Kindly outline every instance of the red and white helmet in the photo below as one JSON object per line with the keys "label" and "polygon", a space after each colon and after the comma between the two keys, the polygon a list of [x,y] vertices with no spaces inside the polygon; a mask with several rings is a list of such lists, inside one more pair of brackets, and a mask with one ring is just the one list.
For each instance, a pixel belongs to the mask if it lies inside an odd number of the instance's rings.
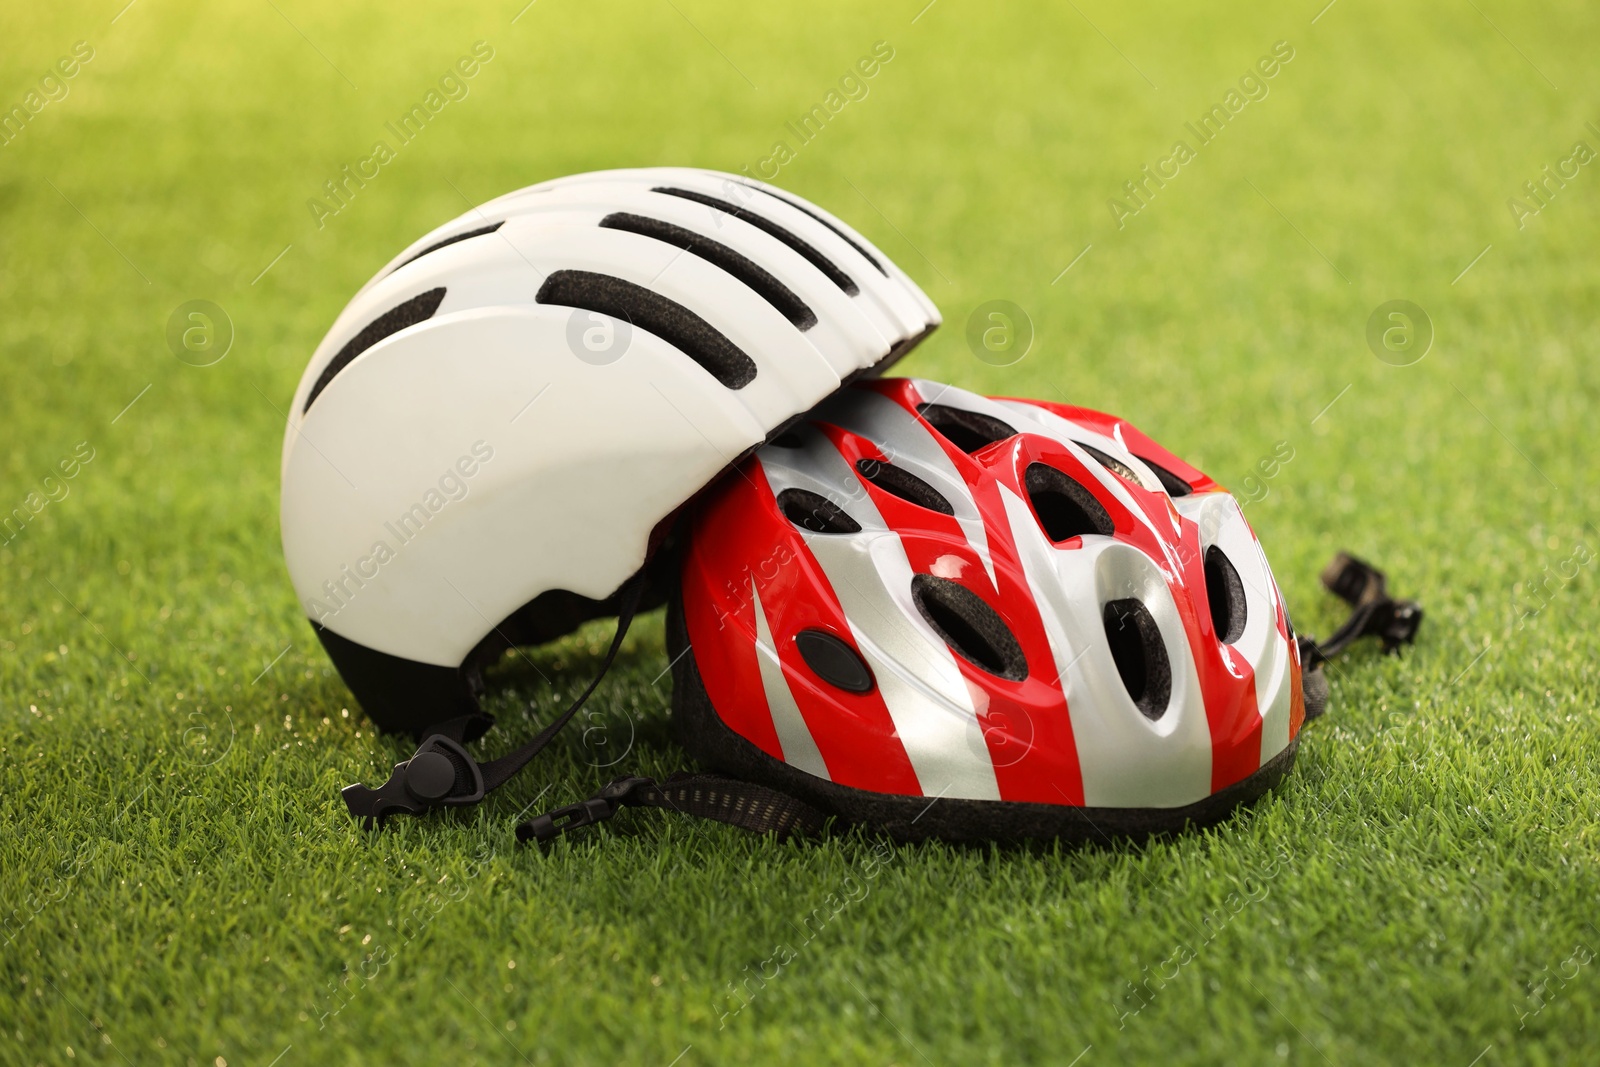
{"label": "red and white helmet", "polygon": [[923,380],[878,380],[845,390],[761,450],[712,493],[693,525],[669,630],[676,657],[675,716],[685,746],[704,763],[780,789],[850,821],[868,821],[905,837],[982,838],[1139,832],[1212,821],[1273,785],[1290,767],[1306,709],[1299,650],[1263,551],[1233,495],[1124,421],[1089,409],[1033,401],[993,399]]}

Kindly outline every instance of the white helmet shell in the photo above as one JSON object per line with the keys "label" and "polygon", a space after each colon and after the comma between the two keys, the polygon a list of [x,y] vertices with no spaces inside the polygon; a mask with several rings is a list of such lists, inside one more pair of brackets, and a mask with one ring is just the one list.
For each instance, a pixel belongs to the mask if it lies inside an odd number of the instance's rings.
{"label": "white helmet shell", "polygon": [[316,350],[295,394],[283,451],[281,521],[286,559],[298,597],[362,706],[384,728],[414,730],[474,709],[469,658],[488,638],[506,644],[551,638],[607,610],[619,587],[644,566],[669,517],[724,470],[853,378],[880,372],[940,323],[938,313],[914,283],[860,235],[805,201],[738,176],[687,168],[610,171],[559,179],[495,199],[414,242],[357,294]]}

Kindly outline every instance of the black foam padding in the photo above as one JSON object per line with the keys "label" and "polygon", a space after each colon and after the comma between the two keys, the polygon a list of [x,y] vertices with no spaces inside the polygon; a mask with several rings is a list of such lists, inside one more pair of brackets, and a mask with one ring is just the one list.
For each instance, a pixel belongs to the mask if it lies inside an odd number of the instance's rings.
{"label": "black foam padding", "polygon": [[436,287],[399,304],[372,321],[342,347],[325,368],[310,392],[302,410],[307,411],[320,392],[359,355],[379,342],[403,329],[433,317],[446,294],[446,287]]}
{"label": "black foam padding", "polygon": [[635,327],[662,337],[702,367],[728,389],[741,389],[755,379],[758,368],[748,355],[712,325],[685,306],[647,288],[613,276],[580,270],[557,270],[548,276],[536,295],[537,303],[563,305],[623,319]]}
{"label": "black foam padding", "polygon": [[1320,668],[1302,671],[1302,685],[1305,713],[1304,721],[1308,723],[1322,716],[1326,711],[1330,695],[1328,678]]}
{"label": "black foam padding", "polygon": [[798,633],[795,638],[797,650],[809,668],[822,680],[845,691],[860,694],[870,692],[874,683],[870,670],[859,654],[849,644],[832,634],[819,629],[807,629]]}
{"label": "black foam padding", "polygon": [[785,196],[777,196],[769,190],[758,190],[783,202],[809,216],[834,233],[848,244],[864,258],[885,277],[889,277],[888,272],[877,258],[854,238],[807,205]]}
{"label": "black foam padding", "polygon": [[1002,618],[982,597],[958,582],[928,574],[915,574],[912,579],[912,598],[922,616],[956,653],[976,666],[998,677],[1013,681],[1025,679],[1028,673],[1027,662],[1017,638]]}
{"label": "black foam padding", "polygon": [[1219,546],[1213,544],[1205,551],[1204,572],[1211,618],[1218,640],[1226,644],[1234,644],[1243,634],[1247,620],[1247,603],[1241,578],[1231,562]]}
{"label": "black foam padding", "polygon": [[934,429],[964,452],[972,454],[993,443],[1016,435],[1017,431],[1007,423],[988,415],[934,403],[918,404],[918,412]]}
{"label": "black foam padding", "polygon": [[1057,543],[1088,534],[1113,535],[1114,524],[1105,508],[1086,487],[1056,467],[1040,462],[1033,462],[1025,471],[1024,484],[1036,516],[1047,537]]}
{"label": "black foam padding", "polygon": [[717,266],[747,285],[802,331],[810,330],[818,322],[815,313],[799,296],[757,263],[728,246],[696,232],[661,220],[624,212],[607,215],[600,223],[601,227],[635,233],[682,249]]}
{"label": "black foam padding", "polygon": [[462,241],[496,232],[504,223],[504,219],[491,224],[446,238],[425,248],[403,261],[394,268],[396,270],[436,251]]}
{"label": "black foam padding", "polygon": [[686,751],[705,767],[794,795],[844,822],[908,842],[933,838],[972,844],[1052,839],[1076,843],[1136,840],[1216,824],[1276,786],[1293,766],[1299,737],[1250,776],[1202,800],[1177,808],[1082,808],[1065,804],[938,798],[943,782],[922,782],[927,797],[886,794],[840,785],[800,770],[766,753],[724,724],[710,702],[688,641],[680,602],[674,597],[667,619],[667,649],[674,665],[673,730]]}
{"label": "black foam padding", "polygon": [[1159,720],[1167,711],[1171,695],[1171,668],[1164,641],[1153,616],[1141,601],[1130,598],[1107,602],[1103,610],[1104,629],[1113,659],[1129,695],[1142,714],[1153,721]]}
{"label": "black foam padding", "polygon": [[779,509],[790,522],[814,533],[827,534],[858,533],[862,527],[835,503],[823,496],[812,491],[796,488],[788,488],[779,493],[776,498]]}
{"label": "black foam padding", "polygon": [[855,464],[858,472],[875,487],[889,494],[921,507],[946,515],[954,516],[954,508],[947,498],[926,482],[905,469],[888,462],[872,459],[862,459]]}
{"label": "black foam padding", "polygon": [[1140,460],[1153,471],[1169,495],[1173,497],[1181,497],[1193,494],[1193,488],[1190,483],[1162,466],[1140,455]]}
{"label": "black foam padding", "polygon": [[1144,482],[1133,468],[1124,462],[1095,447],[1080,441],[1074,441],[1078,446],[1088,453],[1103,466],[1139,487],[1144,488]]}
{"label": "black foam padding", "polygon": [[850,296],[859,295],[859,287],[845,272],[813,246],[782,226],[748,209],[719,198],[691,190],[671,187],[656,187],[651,191],[694,201],[723,212],[757,227],[785,244],[805,258],[820,270],[835,284]]}

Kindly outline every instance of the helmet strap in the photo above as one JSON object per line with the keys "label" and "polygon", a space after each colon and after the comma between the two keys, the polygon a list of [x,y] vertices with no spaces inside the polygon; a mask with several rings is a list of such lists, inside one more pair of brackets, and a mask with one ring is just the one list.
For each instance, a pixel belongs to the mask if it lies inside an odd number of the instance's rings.
{"label": "helmet strap", "polygon": [[1327,707],[1329,687],[1322,667],[1361,637],[1375,636],[1381,639],[1383,653],[1397,654],[1401,646],[1413,643],[1424,615],[1422,607],[1415,601],[1407,599],[1395,600],[1388,595],[1385,574],[1369,563],[1340,551],[1319,576],[1324,586],[1351,606],[1351,613],[1343,624],[1323,643],[1308,635],[1298,636],[1307,722],[1320,717]]}
{"label": "helmet strap", "polygon": [[774,833],[781,839],[794,835],[807,836],[821,832],[828,816],[795,796],[755,783],[713,774],[679,773],[661,782],[645,777],[617,778],[589,800],[559,808],[526,821],[517,827],[518,841],[547,845],[567,832],[610,819],[623,806],[645,806],[682,813],[729,824],[756,833]]}
{"label": "helmet strap", "polygon": [[627,581],[619,591],[617,624],[613,640],[593,680],[566,710],[526,743],[495,760],[480,763],[466,751],[463,741],[482,716],[467,715],[438,724],[409,760],[396,764],[389,780],[376,790],[359,783],[344,787],[342,794],[350,813],[371,829],[393,814],[421,815],[439,806],[472,806],[511,779],[553,740],[590,698],[611,667],[637,611],[648,581],[643,569]]}

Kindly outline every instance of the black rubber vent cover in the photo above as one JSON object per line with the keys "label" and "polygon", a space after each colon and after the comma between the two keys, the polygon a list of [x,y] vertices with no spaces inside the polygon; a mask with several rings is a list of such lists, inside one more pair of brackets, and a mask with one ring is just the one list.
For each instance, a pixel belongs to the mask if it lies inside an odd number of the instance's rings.
{"label": "black rubber vent cover", "polygon": [[1141,488],[1145,487],[1144,481],[1134,469],[1123,461],[1081,441],[1073,442],[1087,452],[1103,466]]}
{"label": "black rubber vent cover", "polygon": [[944,514],[953,516],[954,510],[950,502],[932,486],[908,471],[888,462],[871,459],[862,459],[855,464],[858,472],[876,487],[889,494],[924,508]]}
{"label": "black rubber vent cover", "polygon": [[1146,458],[1141,456],[1140,460],[1153,471],[1170,496],[1177,497],[1192,495],[1193,487],[1186,481],[1160,465]]}
{"label": "black rubber vent cover", "polygon": [[933,403],[923,403],[918,406],[918,412],[944,437],[963,451],[972,454],[993,443],[1016,435],[1017,431],[999,419],[983,414]]}
{"label": "black rubber vent cover", "polygon": [[[837,226],[807,206],[786,197],[774,196],[778,199],[807,215],[833,232],[859,253],[885,277],[889,277],[888,273],[878,259],[857,241]],[[767,190],[757,190],[763,192]]]}
{"label": "black rubber vent cover", "polygon": [[324,369],[306,399],[302,412],[306,412],[322,390],[360,354],[386,338],[410,326],[428,319],[434,315],[446,294],[446,288],[438,287],[427,291],[392,308],[371,322],[341,348]]}
{"label": "black rubber vent cover", "polygon": [[960,583],[928,574],[917,574],[912,577],[912,595],[917,608],[924,618],[958,655],[986,672],[1011,681],[1020,681],[1027,677],[1027,663],[1019,643],[1010,628],[985,600]]}
{"label": "black rubber vent cover", "polygon": [[746,284],[802,331],[808,330],[817,324],[816,314],[793,291],[755,262],[728,246],[691,230],[660,220],[629,213],[618,212],[607,216],[599,223],[601,227],[626,231],[657,240],[689,252],[717,266]]}
{"label": "black rubber vent cover", "polygon": [[1205,552],[1204,572],[1211,617],[1218,640],[1226,644],[1234,644],[1243,634],[1247,620],[1247,605],[1243,584],[1237,571],[1220,547],[1212,545]]}
{"label": "black rubber vent cover", "polygon": [[1164,642],[1154,619],[1143,603],[1135,598],[1110,601],[1105,606],[1103,616],[1107,640],[1115,663],[1128,694],[1143,715],[1153,721],[1159,720],[1167,711],[1171,695],[1171,669]]}
{"label": "black rubber vent cover", "polygon": [[691,190],[669,187],[656,187],[651,191],[694,201],[723,212],[757,227],[785,244],[805,258],[820,270],[835,284],[850,296],[858,296],[859,286],[836,265],[819,251],[796,235],[779,225],[731,202]]}
{"label": "black rubber vent cover", "polygon": [[1086,487],[1056,467],[1040,462],[1033,462],[1025,472],[1025,488],[1041,527],[1051,541],[1058,543],[1088,534],[1113,535],[1114,525],[1105,508]]}
{"label": "black rubber vent cover", "polygon": [[861,526],[837,505],[819,494],[804,489],[788,488],[779,493],[776,499],[779,509],[788,520],[795,525],[815,533],[828,534],[844,534],[860,532]]}
{"label": "black rubber vent cover", "polygon": [[808,667],[822,680],[840,689],[859,694],[870,692],[874,684],[871,672],[858,653],[846,642],[828,632],[816,629],[806,629],[795,636],[796,647]]}
{"label": "black rubber vent cover", "polygon": [[677,347],[729,389],[740,389],[755,379],[758,370],[750,357],[711,324],[679,303],[639,285],[609,275],[577,270],[558,270],[549,275],[535,296],[537,303],[564,305],[624,319],[637,328],[653,333]]}
{"label": "black rubber vent cover", "polygon": [[396,270],[434,252],[451,245],[468,239],[494,233],[504,224],[504,220],[446,238],[423,249],[396,266]]}

